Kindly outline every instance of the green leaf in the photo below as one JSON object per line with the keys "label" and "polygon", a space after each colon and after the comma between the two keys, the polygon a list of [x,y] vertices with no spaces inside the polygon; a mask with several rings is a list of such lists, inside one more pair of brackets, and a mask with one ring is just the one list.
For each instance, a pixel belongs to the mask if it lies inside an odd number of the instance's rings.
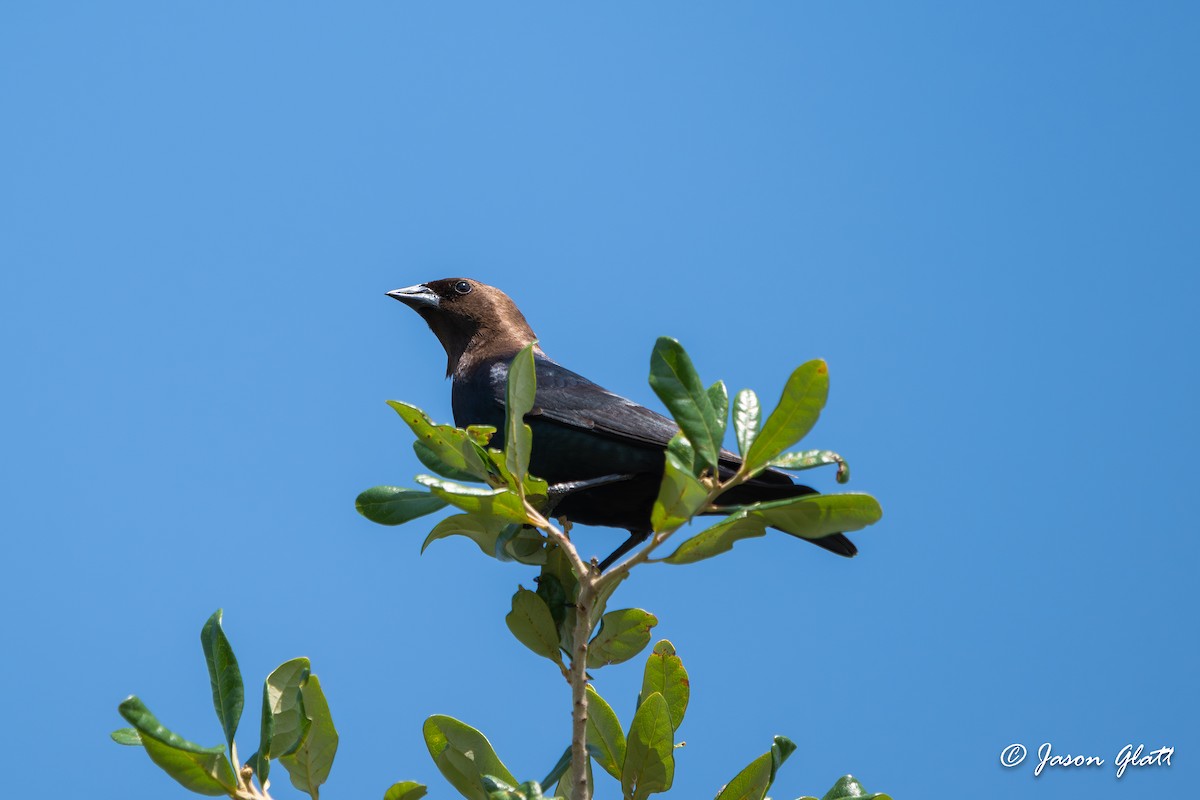
{"label": "green leaf", "polygon": [[491,442],[493,435],[498,431],[494,426],[484,425],[469,425],[465,430],[471,440],[482,447],[487,447]]}
{"label": "green leaf", "polygon": [[246,760],[244,766],[248,766],[252,770],[253,774],[259,778],[260,783],[266,781],[269,777],[269,771],[270,759],[259,751],[255,751]]}
{"label": "green leaf", "polygon": [[502,518],[475,514],[456,514],[441,520],[427,536],[421,548],[422,553],[433,541],[455,535],[462,535],[474,541],[483,553],[491,557],[495,557],[496,543],[500,534],[508,527],[509,523]]}
{"label": "green leaf", "polygon": [[243,709],[244,699],[244,686],[236,658],[222,628],[222,610],[218,609],[204,624],[200,636],[209,674],[214,706],[226,737],[226,742],[231,748]]}
{"label": "green leaf", "polygon": [[769,751],[753,761],[728,783],[717,796],[716,800],[763,800],[774,780],[778,769],[796,748],[795,744],[785,737],[776,736]]}
{"label": "green leaf", "polygon": [[559,651],[559,635],[550,610],[545,601],[535,592],[519,587],[512,599],[512,609],[505,619],[510,630],[519,641],[536,654],[549,659],[562,666],[562,661]]}
{"label": "green leaf", "polygon": [[119,713],[137,730],[143,743],[148,738],[152,738],[173,748],[200,754],[224,754],[225,746],[204,747],[181,737],[168,729],[159,722],[138,697],[131,695],[118,706]]}
{"label": "green leaf", "polygon": [[358,512],[371,521],[385,525],[398,525],[434,512],[446,506],[447,501],[428,492],[394,486],[376,486],[363,492],[356,498],[355,507]]}
{"label": "green leaf", "polygon": [[454,718],[441,715],[434,715],[427,719],[422,729],[428,750],[440,772],[462,795],[470,800],[487,800],[487,795],[482,785],[483,775],[491,775],[511,785],[519,783],[499,759],[487,738],[479,731]]}
{"label": "green leaf", "polygon": [[733,416],[735,432],[739,447],[739,451],[744,458],[749,451],[759,431],[761,410],[757,396],[753,390],[743,389],[735,395]]}
{"label": "green leaf", "polygon": [[752,514],[761,518],[769,525],[797,537],[811,539],[818,538],[839,532],[853,532],[876,522],[882,517],[882,510],[876,498],[866,494],[845,493],[843,494],[807,495],[789,500],[752,507]]}
{"label": "green leaf", "polygon": [[532,431],[523,418],[533,409],[536,390],[536,378],[533,351],[534,344],[530,343],[515,356],[508,368],[506,389],[505,464],[509,473],[514,477],[519,493],[524,494],[524,481],[528,468],[532,444]]}
{"label": "green leaf", "polygon": [[731,550],[735,542],[743,539],[763,536],[767,527],[762,518],[743,510],[730,515],[716,524],[682,543],[664,562],[671,564],[689,564],[709,558]]}
{"label": "green leaf", "polygon": [[174,748],[148,736],[143,742],[145,750],[153,762],[184,787],[195,793],[210,796],[228,795],[235,791],[237,780],[228,758],[224,754],[202,755]]}
{"label": "green leaf", "polygon": [[867,793],[860,782],[851,775],[846,775],[839,779],[829,791],[823,796],[822,800],[847,800],[851,798],[855,800],[891,800],[890,796],[883,793]]}
{"label": "green leaf", "polygon": [[305,714],[301,689],[310,672],[310,661],[306,658],[300,657],[281,664],[267,678],[263,685],[259,749],[245,761],[262,783],[270,777],[270,759],[294,752],[312,725]]}
{"label": "green leaf", "polygon": [[[575,788],[572,783],[571,778],[571,772],[569,771],[560,777],[559,781],[554,790],[554,795],[562,800],[573,800],[575,793]],[[586,770],[586,781],[589,788],[589,797],[594,797],[594,793],[592,790],[594,786],[594,781],[591,760],[589,759]]]}
{"label": "green leaf", "polygon": [[808,451],[785,453],[771,460],[768,466],[789,470],[798,471],[835,463],[837,467],[836,480],[840,483],[846,483],[849,479],[849,465],[839,454],[828,450],[808,450]]}
{"label": "green leaf", "polygon": [[528,523],[524,504],[516,493],[506,488],[482,488],[463,485],[428,475],[417,475],[415,481],[429,488],[436,495],[451,504],[467,512],[495,516],[511,522]]}
{"label": "green leaf", "polygon": [[659,532],[675,529],[687,522],[698,511],[704,506],[708,498],[708,490],[676,456],[672,451],[668,450],[666,454],[663,479],[651,513],[651,524],[654,531]]}
{"label": "green leaf", "polygon": [[427,795],[427,787],[415,781],[406,781],[393,784],[385,793],[383,800],[419,800]]}
{"label": "green leaf", "polygon": [[767,752],[758,757],[742,770],[721,789],[715,800],[763,800],[770,785],[771,763],[771,753]]}
{"label": "green leaf", "polygon": [[339,736],[333,724],[328,705],[316,674],[309,674],[301,689],[305,717],[309,722],[309,730],[292,754],[280,756],[279,761],[287,770],[293,786],[309,794],[314,800],[318,800],[320,787],[328,778],[337,751]]}
{"label": "green leaf", "polygon": [[718,419],[711,397],[702,384],[689,357],[678,341],[667,337],[659,337],[652,352],[649,384],[668,409],[695,450],[697,456],[702,463],[716,470],[724,434],[724,416]]}
{"label": "green leaf", "polygon": [[473,481],[477,482],[481,480],[475,473],[462,468],[457,468],[448,464],[438,456],[437,452],[422,440],[415,440],[413,444],[413,449],[416,456],[421,463],[432,472],[442,477],[457,481]]}
{"label": "green leaf", "polygon": [[237,779],[223,746],[206,748],[182,738],[162,725],[136,696],[131,696],[119,705],[120,714],[138,731],[142,743],[151,760],[183,786],[196,793],[211,796],[228,794],[237,789]]}
{"label": "green leaf", "polygon": [[537,529],[516,523],[510,523],[502,529],[495,542],[492,555],[498,560],[506,562],[514,560],[524,564],[539,565],[544,563],[546,539]]}
{"label": "green leaf", "polygon": [[667,703],[671,715],[673,731],[678,729],[683,719],[690,697],[690,685],[687,673],[671,642],[665,639],[656,643],[645,665],[642,687],[638,697],[646,697],[655,692],[662,694]]}
{"label": "green leaf", "polygon": [[526,800],[524,794],[517,789],[519,788],[490,775],[484,775],[481,782],[489,800]]}
{"label": "green leaf", "polygon": [[620,663],[636,656],[649,642],[652,628],[659,622],[654,615],[641,609],[623,609],[603,614],[599,631],[589,644],[587,658],[587,666],[591,669],[597,669],[606,665]]}
{"label": "green leaf", "polygon": [[680,432],[672,436],[668,443],[667,449],[669,454],[674,457],[682,470],[694,475],[704,470],[703,464],[697,465],[694,450],[686,437]]}
{"label": "green leaf", "polygon": [[775,527],[796,537],[813,539],[839,532],[853,532],[876,522],[882,517],[882,511],[876,499],[866,494],[846,493],[825,495],[806,495],[786,500],[743,507],[715,525],[681,544],[664,562],[672,564],[693,563],[728,551],[737,540],[764,535],[766,526]]}
{"label": "green leaf", "polygon": [[534,506],[540,510],[543,508],[548,498],[548,483],[542,479],[526,473],[522,482],[524,492],[526,497]]}
{"label": "green leaf", "polygon": [[110,732],[110,738],[116,743],[127,746],[141,746],[142,742],[137,730],[133,728],[122,728]]}
{"label": "green leaf", "polygon": [[[265,744],[260,742],[259,756],[275,758],[294,752],[309,729],[310,724],[305,712],[301,688],[310,674],[311,666],[308,658],[300,657],[285,662],[272,671],[264,683],[264,712],[269,711],[270,725],[262,728]],[[264,773],[259,775],[260,779],[266,777]]]}
{"label": "green leaf", "polygon": [[569,744],[562,756],[558,760],[544,779],[540,782],[539,786],[552,786],[556,784],[569,769],[571,762],[571,747]]}
{"label": "green leaf", "polygon": [[[388,405],[408,424],[418,440],[426,446],[435,460],[459,475],[470,475],[474,480],[486,482],[492,473],[488,465],[486,454],[469,432],[447,425],[434,425],[420,408],[396,401],[388,401]],[[442,470],[431,467],[436,473]],[[418,459],[423,455],[418,451]]]}
{"label": "green leaf", "polygon": [[547,548],[547,556],[546,561],[542,568],[540,578],[549,575],[554,577],[562,588],[566,602],[573,603],[578,591],[578,580],[573,571],[570,560],[565,553],[557,544],[552,542]]}
{"label": "green leaf", "polygon": [[630,728],[621,781],[625,797],[634,800],[643,800],[651,794],[668,790],[673,783],[674,763],[674,747],[671,715],[666,701],[661,694],[655,692],[645,698],[638,708]]}
{"label": "green leaf", "polygon": [[259,748],[245,762],[262,783],[269,779],[270,761],[270,746],[274,731],[275,720],[272,712],[269,685],[264,681],[260,722],[260,739]]}
{"label": "green leaf", "polygon": [[719,380],[708,388],[706,393],[713,411],[716,422],[716,427],[713,431],[719,431],[720,435],[716,441],[718,457],[722,448],[729,412],[729,398],[727,388],[723,381]]}
{"label": "green leaf", "polygon": [[566,617],[567,605],[566,593],[560,581],[555,575],[546,571],[545,564],[543,570],[537,581],[536,595],[540,596],[550,612],[557,632]]}
{"label": "green leaf", "polygon": [[587,734],[588,745],[592,756],[598,765],[616,779],[621,781],[622,769],[626,755],[626,738],[616,713],[594,688],[590,683],[587,687],[588,705]]}
{"label": "green leaf", "polygon": [[827,398],[829,385],[827,365],[821,359],[804,363],[794,371],[785,385],[779,404],[766,421],[745,455],[746,469],[752,474],[759,472],[774,458],[804,437],[815,424]]}
{"label": "green leaf", "polygon": [[770,753],[772,757],[771,780],[773,782],[776,776],[778,769],[797,748],[797,745],[791,740],[786,737],[778,735],[774,737]]}
{"label": "green leaf", "polygon": [[518,788],[518,793],[520,800],[544,800],[544,796],[542,792],[541,785],[536,781],[528,781],[521,784]]}

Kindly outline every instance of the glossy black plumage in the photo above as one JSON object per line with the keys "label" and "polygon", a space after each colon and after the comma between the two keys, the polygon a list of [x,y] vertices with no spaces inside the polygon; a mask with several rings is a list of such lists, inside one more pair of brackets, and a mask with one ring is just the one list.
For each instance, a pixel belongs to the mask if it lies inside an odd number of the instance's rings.
{"label": "glossy black plumage", "polygon": [[[650,529],[650,512],[661,480],[667,443],[678,429],[673,421],[628,399],[612,393],[549,358],[535,346],[537,389],[534,408],[526,419],[534,434],[530,471],[554,484],[619,474],[630,475],[629,479],[569,494],[554,511],[575,523],[620,528],[630,531],[634,543]],[[497,289],[468,279],[456,278],[435,281],[387,293],[419,311],[447,351],[447,373],[453,378],[452,405],[456,425],[484,424],[503,429],[507,369],[512,357],[536,338],[512,300]],[[719,497],[720,505],[738,505],[815,493],[811,488],[794,483],[786,473],[771,470]],[[839,555],[854,556],[856,548],[844,535],[836,534],[812,542]],[[722,451],[722,473],[730,476],[741,462],[735,454]]]}

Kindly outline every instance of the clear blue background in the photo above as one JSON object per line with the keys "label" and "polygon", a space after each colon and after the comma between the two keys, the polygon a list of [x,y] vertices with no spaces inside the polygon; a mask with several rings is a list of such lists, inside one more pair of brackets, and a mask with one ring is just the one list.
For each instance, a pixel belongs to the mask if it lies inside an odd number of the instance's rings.
{"label": "clear blue background", "polygon": [[[428,279],[465,274],[502,287],[521,305],[550,355],[618,392],[655,404],[644,377],[655,336],[679,337],[705,377],[773,399],[796,363],[826,357],[833,381],[829,407],[808,443],[841,451],[855,468],[850,488],[875,493],[887,512],[850,562],[776,534],[693,568],[645,567],[621,591],[623,603],[653,610],[689,668],[693,690],[672,797],[707,798],[781,732],[799,743],[771,795],[821,794],[844,772],[898,798],[1138,798],[1197,787],[1196,419],[1200,14],[1192,3],[829,4],[217,4],[7,3],[0,12],[0,260],[3,264],[3,441],[5,794],[153,798],[185,796],[140,753],[108,742],[119,701],[133,691],[189,739],[219,742],[197,632],[219,606],[251,687],[287,657],[311,656],[343,735],[327,798],[378,798],[392,781],[418,778],[449,797],[420,740],[421,720],[445,712],[482,728],[517,775],[540,778],[568,738],[568,691],[551,666],[515,644],[502,622],[511,594],[533,571],[484,559],[466,539],[440,542],[418,556],[428,521],[393,529],[370,525],[352,510],[358,491],[419,473],[408,431],[383,401],[400,398],[450,419],[443,353],[420,319],[382,293]],[[1043,774],[998,765],[1003,746],[1051,741],[1058,752],[1102,756],[1105,767]],[[1125,743],[1176,747],[1175,766],[1113,776],[1112,758]],[[628,723],[641,676],[640,662],[600,672],[596,684]],[[618,532],[580,531],[585,552],[606,554]],[[257,739],[257,699],[244,719],[243,756]],[[279,777],[277,798],[299,796]]]}

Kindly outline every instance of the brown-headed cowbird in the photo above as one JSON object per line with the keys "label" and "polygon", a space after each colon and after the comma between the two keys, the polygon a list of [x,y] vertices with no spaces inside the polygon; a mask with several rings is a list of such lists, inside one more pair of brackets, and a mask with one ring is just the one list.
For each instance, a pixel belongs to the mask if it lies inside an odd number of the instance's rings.
{"label": "brown-headed cowbird", "polygon": [[[579,524],[621,528],[630,532],[630,539],[600,565],[603,569],[649,535],[651,511],[662,479],[667,443],[679,429],[673,421],[632,401],[612,393],[549,359],[538,345],[533,346],[537,384],[534,407],[525,419],[534,434],[529,472],[556,485],[622,476],[619,480],[565,494],[553,512]],[[512,300],[498,289],[471,279],[449,278],[395,290],[386,293],[417,311],[439,339],[447,354],[447,376],[452,377],[452,408],[456,426],[489,425],[504,429],[507,370],[515,354],[538,338]],[[796,484],[783,472],[770,469],[718,497],[718,504],[728,506],[783,499],[815,493],[810,487]],[[847,558],[858,552],[852,542],[840,533],[809,541]],[[721,478],[730,477],[741,463],[735,453],[721,451]],[[496,433],[492,445],[503,446],[502,434]]]}

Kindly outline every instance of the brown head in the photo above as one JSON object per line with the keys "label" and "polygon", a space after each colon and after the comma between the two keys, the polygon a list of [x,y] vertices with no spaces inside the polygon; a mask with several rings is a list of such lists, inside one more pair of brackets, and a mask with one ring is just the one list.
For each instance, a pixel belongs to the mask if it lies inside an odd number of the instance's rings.
{"label": "brown head", "polygon": [[[386,294],[404,303],[419,313],[437,337],[447,353],[447,375],[464,374],[474,365],[487,358],[513,355],[537,338],[522,314],[510,298],[500,290],[474,280],[462,278],[446,278],[391,291]],[[536,345],[535,352],[544,355]]]}

